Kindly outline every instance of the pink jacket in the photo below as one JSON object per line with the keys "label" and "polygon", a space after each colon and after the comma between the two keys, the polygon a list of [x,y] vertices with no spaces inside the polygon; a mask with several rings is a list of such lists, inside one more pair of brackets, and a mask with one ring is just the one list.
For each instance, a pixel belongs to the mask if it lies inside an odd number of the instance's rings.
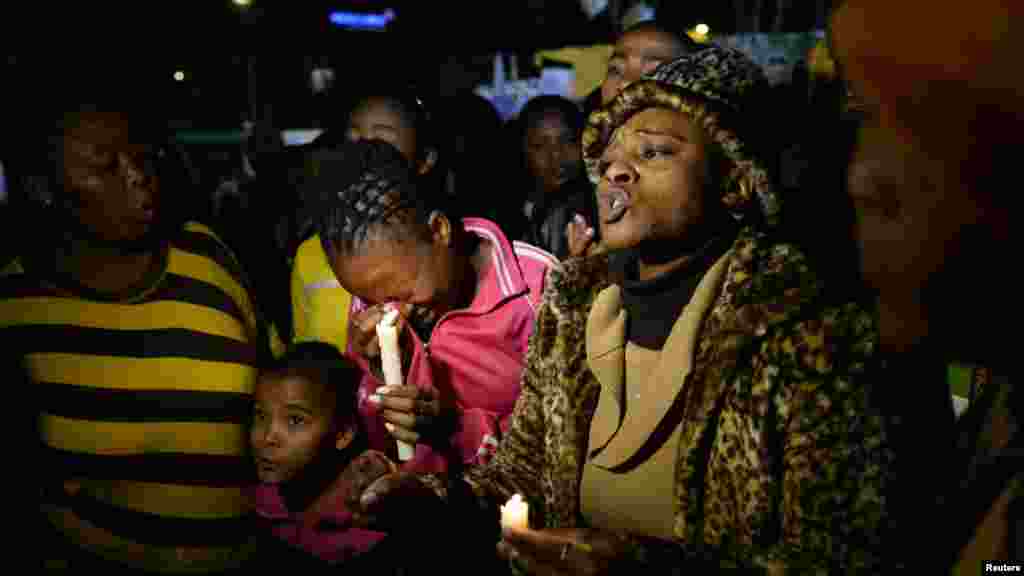
{"label": "pink jacket", "polygon": [[[481,238],[492,247],[491,266],[481,274],[476,297],[467,309],[453,311],[443,316],[434,328],[427,346],[407,327],[415,348],[405,381],[423,389],[445,384],[453,390],[459,412],[459,429],[451,439],[452,447],[467,465],[485,463],[497,447],[520,392],[520,382],[527,346],[534,329],[536,312],[548,269],[560,265],[552,255],[528,244],[509,241],[494,223],[480,218],[465,218],[462,223],[467,231]],[[369,373],[366,359],[350,354],[365,370],[359,393],[359,409],[364,419],[371,448],[394,454],[396,442],[386,431],[374,405],[367,399],[383,383]],[[426,444],[416,446],[416,456],[404,468],[421,472],[439,472],[446,469],[446,459]],[[365,309],[368,305],[353,297],[352,314]]]}

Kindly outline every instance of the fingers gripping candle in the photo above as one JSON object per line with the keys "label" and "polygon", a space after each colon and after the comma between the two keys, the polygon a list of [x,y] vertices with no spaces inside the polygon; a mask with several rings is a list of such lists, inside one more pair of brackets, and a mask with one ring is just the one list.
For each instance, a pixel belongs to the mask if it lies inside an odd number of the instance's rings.
{"label": "fingers gripping candle", "polygon": [[515,494],[508,500],[506,504],[501,506],[501,523],[503,527],[508,527],[520,529],[528,529],[528,505],[524,500],[520,494]]}
{"label": "fingers gripping candle", "polygon": [[[383,374],[386,386],[400,386],[404,384],[402,372],[401,357],[398,339],[398,324],[399,312],[395,309],[391,309],[376,326],[376,330],[380,347]],[[404,462],[410,460],[414,454],[414,446],[398,439],[397,443],[399,460]],[[389,431],[393,427],[388,424]]]}

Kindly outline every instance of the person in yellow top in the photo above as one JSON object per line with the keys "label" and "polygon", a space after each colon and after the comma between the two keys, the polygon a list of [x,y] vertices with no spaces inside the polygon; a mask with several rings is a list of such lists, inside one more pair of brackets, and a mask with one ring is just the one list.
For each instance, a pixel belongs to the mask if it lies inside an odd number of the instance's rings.
{"label": "person in yellow top", "polygon": [[[375,139],[390,143],[417,166],[420,175],[427,175],[436,164],[438,153],[429,125],[430,119],[427,111],[420,100],[402,88],[382,87],[359,98],[349,114],[342,135],[328,130],[314,141],[313,149],[330,148],[337,138],[352,140]],[[300,244],[295,257],[291,279],[291,295],[293,310],[294,342],[315,341],[329,342],[346,351],[351,295],[341,287],[329,265],[318,236],[314,235]],[[316,171],[317,166],[308,166],[307,170]]]}
{"label": "person in yellow top", "polygon": [[294,342],[319,341],[327,342],[344,349],[347,343],[348,312],[352,297],[339,284],[330,268],[317,236],[313,236],[301,244],[296,255],[291,277],[291,297],[293,309]]}

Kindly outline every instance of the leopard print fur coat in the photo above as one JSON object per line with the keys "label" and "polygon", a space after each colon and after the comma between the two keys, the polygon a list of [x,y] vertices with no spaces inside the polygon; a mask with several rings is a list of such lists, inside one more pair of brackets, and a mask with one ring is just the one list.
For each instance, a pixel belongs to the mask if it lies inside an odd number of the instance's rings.
{"label": "leopard print fur coat", "polygon": [[[792,245],[776,242],[750,228],[742,230],[732,246],[721,287],[702,324],[692,369],[687,413],[676,460],[674,504],[674,542],[655,550],[648,541],[629,537],[637,561],[672,565],[682,572],[699,559],[703,567],[711,557],[715,567],[805,573],[880,573],[880,535],[886,523],[884,491],[889,454],[881,418],[871,405],[867,383],[878,343],[875,316],[859,304],[826,305],[820,283],[804,256]],[[587,366],[585,331],[589,310],[600,292],[611,284],[607,255],[567,261],[562,269],[551,272],[528,354],[522,389],[511,424],[494,459],[485,466],[466,471],[465,478],[480,501],[493,508],[518,492],[529,501],[533,528],[581,527],[579,489],[591,419],[594,415],[600,385]]]}

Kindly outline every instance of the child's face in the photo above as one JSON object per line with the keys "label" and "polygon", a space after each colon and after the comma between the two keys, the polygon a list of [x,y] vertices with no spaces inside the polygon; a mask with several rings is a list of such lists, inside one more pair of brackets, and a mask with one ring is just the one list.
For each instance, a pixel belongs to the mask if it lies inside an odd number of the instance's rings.
{"label": "child's face", "polygon": [[324,451],[332,449],[338,432],[334,413],[335,399],[331,390],[319,382],[310,382],[308,378],[296,375],[264,374],[259,378],[255,391],[253,420],[250,435],[260,481],[266,483],[282,483],[292,479]]}

